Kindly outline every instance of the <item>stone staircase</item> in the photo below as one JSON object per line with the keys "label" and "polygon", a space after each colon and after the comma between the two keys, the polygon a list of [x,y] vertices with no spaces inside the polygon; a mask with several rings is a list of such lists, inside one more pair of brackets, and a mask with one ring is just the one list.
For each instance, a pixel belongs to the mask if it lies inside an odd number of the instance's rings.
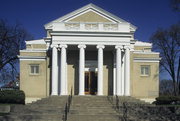
{"label": "stone staircase", "polygon": [[[66,102],[67,102],[68,96],[51,96],[47,98],[44,98],[33,103],[25,105],[17,105],[11,106],[11,108],[10,115],[4,116],[5,117],[0,117],[0,121],[62,121]],[[108,100],[107,96],[73,96],[70,111],[68,114],[68,121],[118,121],[122,119],[122,114],[118,113],[117,112],[113,107],[113,104]],[[137,102],[139,102],[139,100],[131,99],[130,97],[128,98],[120,98],[122,99]]]}
{"label": "stone staircase", "polygon": [[[126,120],[129,121],[165,121],[163,120],[172,121],[170,120],[177,121],[180,117],[178,115],[171,113],[168,108],[161,107],[153,105],[151,105],[137,99],[130,97],[118,97],[119,101],[119,109],[115,109],[116,101],[116,100],[115,96],[73,96],[71,105],[67,121],[124,121],[124,109],[123,105],[125,101],[127,109],[127,116]],[[17,105],[11,106],[11,108],[10,115],[8,115],[1,117],[0,115],[0,121],[62,121],[66,102],[67,102],[68,96],[51,96],[47,98],[44,98],[33,103],[26,105]]]}
{"label": "stone staircase", "polygon": [[61,121],[64,111],[64,107],[67,100],[67,96],[50,96],[52,97],[44,98],[42,99],[30,104],[24,105],[17,105],[11,106],[11,108],[10,115],[5,116],[0,118],[0,121]]}
{"label": "stone staircase", "polygon": [[106,96],[73,96],[73,98],[70,112],[68,116],[68,121],[119,121],[119,116],[115,110],[113,108],[112,104],[108,101]]}

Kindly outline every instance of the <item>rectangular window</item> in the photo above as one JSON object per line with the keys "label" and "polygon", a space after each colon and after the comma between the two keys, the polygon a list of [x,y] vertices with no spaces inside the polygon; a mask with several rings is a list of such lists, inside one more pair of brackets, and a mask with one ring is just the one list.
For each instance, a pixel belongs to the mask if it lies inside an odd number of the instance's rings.
{"label": "rectangular window", "polygon": [[150,76],[150,66],[148,65],[141,65],[141,76]]}
{"label": "rectangular window", "polygon": [[31,74],[36,74],[34,75],[39,74],[39,65],[37,64],[34,64],[30,65],[30,70]]}

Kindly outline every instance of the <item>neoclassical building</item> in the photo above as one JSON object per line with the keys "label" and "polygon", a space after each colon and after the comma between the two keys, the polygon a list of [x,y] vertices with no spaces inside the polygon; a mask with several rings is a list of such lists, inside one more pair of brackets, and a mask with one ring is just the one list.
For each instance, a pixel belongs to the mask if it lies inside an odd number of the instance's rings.
{"label": "neoclassical building", "polygon": [[130,96],[142,99],[153,99],[159,95],[159,53],[151,51],[152,45],[151,43],[143,42],[139,41],[134,38],[134,34],[136,30],[135,26],[128,22],[92,4],[89,4],[81,8],[59,18],[45,25],[45,30],[47,31],[47,35],[45,38],[37,40],[26,41],[26,49],[20,51],[19,60],[20,58],[20,89],[24,91],[26,95],[26,102],[53,95],[69,95],[72,89],[73,95],[95,95],[99,96],[103,95],[107,95]]}

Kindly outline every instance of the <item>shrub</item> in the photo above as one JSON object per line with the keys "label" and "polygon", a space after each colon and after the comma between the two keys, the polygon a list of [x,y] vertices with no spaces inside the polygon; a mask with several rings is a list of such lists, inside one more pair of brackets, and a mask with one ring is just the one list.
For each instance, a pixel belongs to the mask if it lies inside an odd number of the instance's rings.
{"label": "shrub", "polygon": [[180,101],[180,97],[176,96],[159,96],[161,97],[157,97],[155,103],[155,104],[159,105],[163,105],[163,104],[167,105],[168,104],[173,104],[174,103],[175,104],[179,102]]}
{"label": "shrub", "polygon": [[5,103],[20,104],[25,104],[25,95],[23,91],[19,90],[3,90],[1,91],[0,92],[0,103]]}

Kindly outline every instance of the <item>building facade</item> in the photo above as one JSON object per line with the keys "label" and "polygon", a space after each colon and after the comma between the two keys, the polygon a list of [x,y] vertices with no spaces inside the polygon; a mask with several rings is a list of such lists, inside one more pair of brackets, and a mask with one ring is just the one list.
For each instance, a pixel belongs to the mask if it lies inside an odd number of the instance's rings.
{"label": "building facade", "polygon": [[20,51],[19,60],[20,58],[20,89],[25,92],[27,101],[34,100],[52,95],[69,95],[71,92],[75,95],[107,95],[130,96],[142,99],[155,99],[159,93],[159,53],[153,52],[151,51],[152,43],[142,42],[134,39],[134,34],[136,30],[135,26],[104,10],[92,4],[89,4],[64,16],[57,19],[45,25],[45,29],[47,32],[47,36],[43,39],[26,41],[26,49]]}

